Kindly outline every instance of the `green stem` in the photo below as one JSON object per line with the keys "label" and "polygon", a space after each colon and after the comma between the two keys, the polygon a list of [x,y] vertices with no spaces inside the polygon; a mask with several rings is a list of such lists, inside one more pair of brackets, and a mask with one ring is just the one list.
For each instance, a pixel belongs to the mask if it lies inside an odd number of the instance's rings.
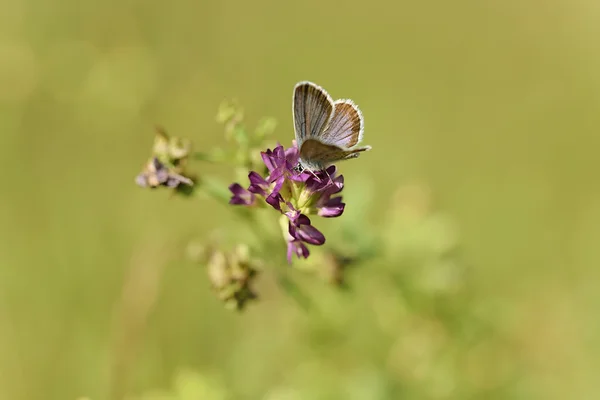
{"label": "green stem", "polygon": [[231,194],[226,185],[220,181],[211,177],[203,176],[198,183],[198,188],[202,190],[216,200],[223,203],[228,203],[231,197]]}
{"label": "green stem", "polygon": [[276,273],[277,281],[284,292],[294,299],[299,306],[306,312],[310,311],[313,307],[311,299],[303,292],[301,288],[282,271],[277,271]]}

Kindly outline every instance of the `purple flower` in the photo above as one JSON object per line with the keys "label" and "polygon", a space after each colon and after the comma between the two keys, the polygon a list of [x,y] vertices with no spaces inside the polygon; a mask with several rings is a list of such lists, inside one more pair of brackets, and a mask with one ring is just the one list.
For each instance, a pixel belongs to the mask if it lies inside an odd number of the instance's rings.
{"label": "purple flower", "polygon": [[308,258],[310,252],[306,245],[300,241],[295,239],[288,241],[287,252],[287,259],[290,264],[292,262],[292,258],[295,253],[298,258]]}
{"label": "purple flower", "polygon": [[297,210],[293,210],[284,214],[288,218],[287,245],[287,259],[290,264],[292,261],[292,256],[294,253],[299,257],[307,258],[310,253],[306,245],[306,244],[321,245],[325,243],[325,237],[318,229],[311,225],[311,221],[306,215],[302,214]]}
{"label": "purple flower", "polygon": [[240,185],[237,182],[229,186],[229,190],[233,193],[233,195],[230,201],[230,204],[241,205],[246,205],[248,206],[254,203],[255,195],[250,191],[245,189]]}
{"label": "purple flower", "polygon": [[296,240],[315,245],[322,245],[325,241],[325,237],[321,232],[311,225],[310,219],[305,215],[296,210],[294,210],[285,214],[289,219],[289,227],[288,234]]}
{"label": "purple flower", "polygon": [[165,186],[171,188],[177,188],[182,183],[188,185],[193,186],[193,181],[190,179],[171,170],[155,156],[145,165],[143,172],[138,175],[135,180],[138,186],[155,188],[159,186]]}
{"label": "purple flower", "polygon": [[269,182],[262,177],[256,172],[252,171],[248,176],[250,183],[248,190],[253,193],[266,197],[269,186]]}
{"label": "purple flower", "polygon": [[252,171],[248,175],[250,184],[247,189],[236,183],[232,184],[229,188],[232,194],[230,204],[250,206],[264,204],[268,204],[283,215],[281,220],[282,230],[287,243],[287,256],[290,263],[293,254],[306,259],[310,253],[307,244],[314,245],[321,245],[325,243],[325,237],[319,230],[312,225],[308,215],[318,215],[322,217],[337,217],[342,215],[345,206],[341,197],[336,195],[342,191],[344,184],[343,176],[336,176],[336,166],[331,166],[324,171],[304,171],[300,173],[294,170],[300,157],[295,142],[292,147],[285,149],[280,144],[272,150],[268,149],[261,154],[264,163],[268,170],[268,174],[265,178],[256,172]]}
{"label": "purple flower", "polygon": [[335,197],[333,198],[329,198],[325,201],[321,201],[321,205],[318,209],[318,215],[324,217],[335,217],[340,216],[343,212],[345,207],[345,203],[343,203],[341,197]]}

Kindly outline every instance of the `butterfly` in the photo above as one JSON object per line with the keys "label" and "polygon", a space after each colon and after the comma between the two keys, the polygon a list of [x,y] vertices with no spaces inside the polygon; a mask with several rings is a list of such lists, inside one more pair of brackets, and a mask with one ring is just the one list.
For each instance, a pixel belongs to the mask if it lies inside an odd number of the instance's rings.
{"label": "butterfly", "polygon": [[361,142],[364,132],[364,118],[358,107],[352,100],[342,99],[334,101],[325,89],[309,81],[303,81],[295,84],[293,96],[293,116],[296,142],[300,154],[298,165],[294,168],[298,173],[307,170],[312,172],[325,170],[328,166],[338,161],[356,158],[363,152],[370,150],[370,146],[356,147]]}

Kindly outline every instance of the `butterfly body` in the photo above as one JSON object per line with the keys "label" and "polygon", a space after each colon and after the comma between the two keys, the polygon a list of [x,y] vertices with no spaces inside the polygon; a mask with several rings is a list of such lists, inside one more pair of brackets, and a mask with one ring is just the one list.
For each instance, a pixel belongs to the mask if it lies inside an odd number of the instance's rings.
{"label": "butterfly body", "polygon": [[334,101],[328,93],[321,87],[311,82],[304,81],[299,83],[294,87],[293,104],[293,113],[296,141],[300,154],[299,163],[297,170],[321,171],[337,161],[345,160],[358,157],[361,152],[371,150],[370,146],[357,147],[364,135],[364,120],[361,112],[353,101],[342,99]]}

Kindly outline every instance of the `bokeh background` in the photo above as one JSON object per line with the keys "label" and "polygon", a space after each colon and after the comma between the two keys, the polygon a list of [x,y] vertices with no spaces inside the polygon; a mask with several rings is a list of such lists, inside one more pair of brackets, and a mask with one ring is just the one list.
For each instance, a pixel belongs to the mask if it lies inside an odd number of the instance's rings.
{"label": "bokeh background", "polygon": [[[461,399],[465,398],[592,399],[600,397],[600,332],[599,328],[600,228],[599,132],[600,124],[600,5],[588,0],[475,1],[353,1],[342,3],[309,0],[298,3],[275,1],[147,1],[3,0],[0,15],[0,161],[4,177],[0,198],[0,399],[154,398],[205,399]],[[294,83],[309,79],[327,88],[334,98],[353,98],[366,117],[365,141],[374,151],[340,166],[346,178],[348,213],[360,207],[364,225],[391,241],[407,235],[438,247],[440,219],[390,228],[388,214],[407,193],[414,209],[432,201],[433,217],[452,221],[452,239],[468,272],[469,297],[451,310],[450,320],[476,318],[492,333],[472,343],[424,308],[410,306],[403,291],[388,278],[401,265],[392,257],[359,265],[349,272],[350,293],[298,274],[315,306],[306,312],[265,273],[257,283],[261,299],[241,314],[225,310],[210,289],[205,268],[185,258],[189,241],[201,241],[218,231],[224,238],[239,228],[228,209],[208,198],[182,198],[137,188],[132,181],[149,155],[156,122],[202,149],[224,144],[223,129],[214,119],[222,99],[236,97],[244,107],[249,126],[265,115],[278,119],[276,138],[286,145],[292,140],[291,96]],[[194,163],[195,172],[232,180],[231,170]],[[336,221],[327,221],[322,230],[335,237]]]}

